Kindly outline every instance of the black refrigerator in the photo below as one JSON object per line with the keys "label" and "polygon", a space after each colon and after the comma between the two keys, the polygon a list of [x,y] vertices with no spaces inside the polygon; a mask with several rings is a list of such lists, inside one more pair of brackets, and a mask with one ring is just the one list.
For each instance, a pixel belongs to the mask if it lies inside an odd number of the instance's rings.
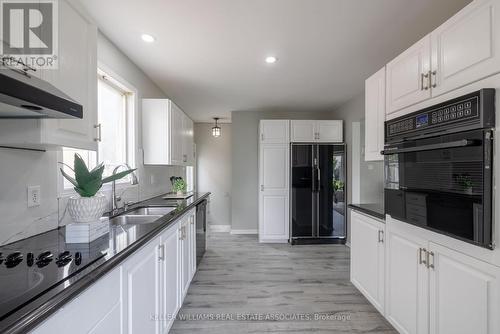
{"label": "black refrigerator", "polygon": [[290,240],[291,244],[318,243],[345,243],[346,236],[346,144],[312,144],[292,143],[291,148],[291,196],[290,215],[291,219]]}

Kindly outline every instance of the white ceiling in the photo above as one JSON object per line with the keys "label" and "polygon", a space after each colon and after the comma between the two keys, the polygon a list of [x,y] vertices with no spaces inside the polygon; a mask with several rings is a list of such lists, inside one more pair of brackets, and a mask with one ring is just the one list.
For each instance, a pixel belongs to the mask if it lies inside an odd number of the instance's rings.
{"label": "white ceiling", "polygon": [[[402,51],[439,25],[471,0],[105,0],[82,0],[83,4],[95,20],[104,34],[109,38],[128,56],[173,100],[196,121],[207,121],[216,116],[230,118],[230,111],[237,110],[273,109],[280,110],[331,110],[362,91],[365,79]],[[156,36],[156,43],[146,45],[140,37],[143,32]],[[265,64],[264,57],[273,54],[280,59],[275,65]]]}

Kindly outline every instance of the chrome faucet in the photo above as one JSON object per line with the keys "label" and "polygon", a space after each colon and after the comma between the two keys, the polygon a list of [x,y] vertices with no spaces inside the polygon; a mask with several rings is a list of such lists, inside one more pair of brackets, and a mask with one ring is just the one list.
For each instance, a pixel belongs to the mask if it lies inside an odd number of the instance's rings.
{"label": "chrome faucet", "polygon": [[[114,215],[117,211],[118,209],[118,202],[121,201],[121,197],[116,195],[116,180],[112,180],[112,195],[111,193],[112,200],[112,212]],[[131,183],[131,185],[135,185],[139,184],[137,176],[135,172],[130,173],[130,174],[132,178]],[[115,175],[120,167],[125,167],[129,169],[133,169],[127,164],[121,164],[114,168],[112,175]]]}

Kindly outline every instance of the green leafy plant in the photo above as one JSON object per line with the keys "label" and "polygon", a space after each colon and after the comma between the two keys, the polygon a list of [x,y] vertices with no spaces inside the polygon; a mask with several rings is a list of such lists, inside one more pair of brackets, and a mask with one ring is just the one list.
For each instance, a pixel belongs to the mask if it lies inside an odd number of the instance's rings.
{"label": "green leafy plant", "polygon": [[176,192],[185,192],[187,188],[187,184],[180,176],[173,181],[173,191]]}
{"label": "green leafy plant", "polygon": [[334,191],[342,191],[344,188],[344,182],[343,182],[339,180],[335,180],[334,179],[333,184]]}
{"label": "green leafy plant", "polygon": [[93,197],[101,188],[103,184],[120,179],[133,172],[136,169],[131,169],[103,178],[104,164],[101,163],[91,170],[89,170],[81,156],[75,152],[74,161],[74,169],[66,165],[69,168],[74,172],[74,177],[72,177],[65,172],[62,168],[60,169],[63,176],[74,186],[74,190],[82,197]]}

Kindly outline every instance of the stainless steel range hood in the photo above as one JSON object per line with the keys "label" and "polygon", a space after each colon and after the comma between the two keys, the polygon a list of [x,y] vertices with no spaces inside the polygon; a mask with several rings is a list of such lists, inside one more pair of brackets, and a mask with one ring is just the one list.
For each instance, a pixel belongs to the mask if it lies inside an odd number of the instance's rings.
{"label": "stainless steel range hood", "polygon": [[22,70],[14,69],[0,65],[0,118],[36,119],[45,118],[83,118],[83,107],[49,83],[42,80],[32,75],[28,71]]}

